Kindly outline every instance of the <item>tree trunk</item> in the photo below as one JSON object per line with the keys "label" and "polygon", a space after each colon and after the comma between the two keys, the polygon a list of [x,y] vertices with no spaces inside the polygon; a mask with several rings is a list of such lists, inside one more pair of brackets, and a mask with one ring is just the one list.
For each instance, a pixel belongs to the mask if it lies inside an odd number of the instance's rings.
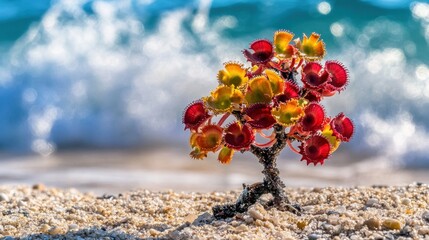
{"label": "tree trunk", "polygon": [[271,194],[273,198],[270,202],[266,203],[267,207],[275,207],[280,210],[285,211],[290,211],[299,215],[301,211],[299,206],[291,204],[284,190],[285,185],[282,181],[279,175],[279,171],[276,164],[276,160],[281,150],[285,147],[287,139],[284,132],[284,127],[280,125],[275,125],[274,127],[276,134],[277,141],[272,147],[262,148],[251,145],[251,152],[258,157],[260,163],[264,166],[264,170],[262,172],[264,175],[264,181],[250,185],[243,184],[243,190],[236,202],[228,204],[214,206],[212,210],[215,218],[222,219],[235,216],[236,213],[246,212],[250,206],[257,202],[258,199],[264,194]]}
{"label": "tree trunk", "polygon": [[[268,202],[266,207],[275,207],[280,210],[285,211],[289,211],[299,215],[302,211],[299,205],[292,205],[285,193],[284,189],[285,185],[280,178],[276,162],[279,153],[283,150],[286,145],[288,140],[292,141],[285,132],[285,127],[279,124],[275,124],[273,127],[275,134],[276,141],[273,146],[264,148],[262,148],[252,145],[250,151],[258,158],[260,163],[265,167],[262,172],[264,176],[263,182],[261,182],[250,185],[243,184],[243,190],[236,202],[228,204],[215,206],[212,208],[214,217],[220,219],[232,217],[237,213],[246,212],[248,208],[252,205],[264,194],[271,194],[274,198],[269,202]],[[242,112],[236,110],[231,113],[243,124],[247,123]],[[296,71],[292,71],[283,77],[289,80],[296,83],[295,79]]]}

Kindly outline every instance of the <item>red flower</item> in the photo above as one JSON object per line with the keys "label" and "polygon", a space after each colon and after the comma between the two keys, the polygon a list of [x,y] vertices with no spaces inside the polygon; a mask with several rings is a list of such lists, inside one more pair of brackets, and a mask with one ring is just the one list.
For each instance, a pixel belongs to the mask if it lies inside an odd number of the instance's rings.
{"label": "red flower", "polygon": [[304,97],[306,99],[311,102],[320,102],[322,98],[321,92],[320,94],[318,91],[314,90],[309,90]]}
{"label": "red flower", "polygon": [[320,74],[322,67],[319,63],[315,62],[310,62],[303,67],[302,74],[302,80],[305,86],[312,89],[323,89],[324,85],[329,81],[329,74],[323,72],[322,76]]}
{"label": "red flower", "polygon": [[352,136],[354,131],[354,126],[350,118],[346,117],[345,117],[343,113],[340,113],[340,114],[331,120],[330,124],[333,131],[333,133],[336,137],[342,141],[348,142]]}
{"label": "red flower", "polygon": [[305,114],[301,121],[302,130],[314,132],[319,130],[322,129],[323,125],[325,121],[325,113],[323,107],[317,103],[313,102],[308,105],[307,106],[304,111]]}
{"label": "red flower", "polygon": [[301,161],[306,160],[308,166],[311,162],[312,163],[317,166],[317,163],[323,164],[325,159],[329,157],[330,150],[330,146],[329,141],[325,138],[321,136],[317,135],[313,135],[302,143],[303,144],[299,147],[300,149],[300,153],[302,154],[302,158]]}
{"label": "red flower", "polygon": [[277,101],[281,102],[285,102],[293,98],[298,98],[299,96],[299,86],[294,83],[290,81],[285,81],[285,88],[284,92],[276,97]]}
{"label": "red flower", "polygon": [[335,61],[327,61],[325,64],[325,71],[330,74],[329,75],[331,80],[329,83],[329,87],[330,87],[332,91],[340,91],[344,89],[348,82],[348,73],[346,69],[343,65],[342,63]]}
{"label": "red flower", "polygon": [[306,87],[320,91],[325,96],[329,96],[333,95],[335,91],[340,91],[344,89],[347,84],[348,80],[348,74],[346,69],[340,62],[334,61],[327,61],[323,70],[321,65],[316,62],[311,62],[307,64],[303,67],[302,74],[302,81]]}
{"label": "red flower", "polygon": [[237,150],[247,150],[253,142],[255,137],[254,136],[253,132],[250,126],[246,124],[244,125],[241,124],[237,122],[234,122],[227,127],[225,131],[225,135],[224,137],[226,145],[229,148]]}
{"label": "red flower", "polygon": [[200,100],[196,101],[194,101],[194,102],[187,106],[184,112],[182,121],[185,126],[185,130],[188,128],[192,130],[195,130],[204,122],[210,117],[207,110],[204,105],[204,103]]}
{"label": "red flower", "polygon": [[250,45],[250,47],[253,51],[253,53],[246,49],[243,52],[243,53],[247,59],[249,61],[254,64],[263,64],[269,61],[273,56],[273,47],[271,42],[267,40],[257,40]]}
{"label": "red flower", "polygon": [[253,105],[246,109],[246,114],[252,119],[247,122],[252,128],[257,129],[266,129],[271,127],[277,122],[274,118],[271,113],[272,108],[269,106],[265,104],[253,104]]}

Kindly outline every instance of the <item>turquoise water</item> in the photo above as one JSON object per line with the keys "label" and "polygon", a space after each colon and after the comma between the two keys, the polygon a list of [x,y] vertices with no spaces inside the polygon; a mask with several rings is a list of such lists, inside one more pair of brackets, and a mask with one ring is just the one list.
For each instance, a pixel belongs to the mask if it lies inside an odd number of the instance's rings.
{"label": "turquoise water", "polygon": [[254,39],[271,37],[276,29],[287,29],[299,36],[313,32],[321,33],[328,50],[327,59],[339,59],[348,67],[352,78],[347,91],[325,102],[330,115],[343,111],[354,119],[357,129],[356,135],[350,143],[342,145],[341,150],[364,156],[382,156],[395,163],[404,163],[408,166],[429,166],[429,159],[426,154],[429,147],[429,50],[429,6],[426,2],[396,1],[275,1],[154,1],[150,0],[120,1],[15,1],[2,0],[0,7],[0,150],[13,153],[32,152],[47,155],[57,150],[83,148],[116,148],[137,147],[157,144],[186,146],[188,137],[181,124],[182,109],[191,101],[207,94],[217,84],[215,77],[223,62],[230,60],[244,61],[241,51]]}

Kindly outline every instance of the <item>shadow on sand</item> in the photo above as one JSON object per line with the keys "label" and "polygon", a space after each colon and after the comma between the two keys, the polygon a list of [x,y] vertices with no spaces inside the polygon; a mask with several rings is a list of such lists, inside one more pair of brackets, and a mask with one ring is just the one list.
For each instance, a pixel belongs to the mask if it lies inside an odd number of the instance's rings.
{"label": "shadow on sand", "polygon": [[[213,216],[207,212],[204,212],[197,217],[192,223],[188,222],[181,224],[173,229],[169,226],[165,224],[144,224],[140,229],[153,229],[159,232],[158,236],[148,237],[139,237],[135,235],[116,230],[109,230],[109,228],[114,228],[118,227],[117,225],[108,227],[96,226],[74,231],[69,231],[63,234],[44,234],[40,233],[28,235],[20,237],[6,237],[5,240],[47,240],[51,239],[60,240],[69,240],[73,239],[80,240],[97,240],[101,239],[106,240],[147,240],[180,239],[188,239],[192,237],[185,233],[182,233],[182,230],[192,225],[197,226],[202,226],[206,224],[211,224],[214,220]],[[170,234],[165,233],[167,229]]]}

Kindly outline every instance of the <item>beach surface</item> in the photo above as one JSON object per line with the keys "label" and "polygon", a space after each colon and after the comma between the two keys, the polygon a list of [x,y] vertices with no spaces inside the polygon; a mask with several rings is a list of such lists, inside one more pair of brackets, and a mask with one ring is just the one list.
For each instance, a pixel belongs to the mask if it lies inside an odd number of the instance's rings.
{"label": "beach surface", "polygon": [[[4,239],[425,239],[429,239],[429,187],[425,184],[416,183],[411,185],[397,186],[303,188],[286,188],[287,193],[292,201],[300,204],[304,211],[301,216],[272,209],[266,209],[257,203],[246,212],[224,220],[216,220],[212,217],[211,206],[234,201],[241,191],[207,192],[209,193],[137,190],[113,195],[99,195],[81,192],[75,189],[66,189],[50,188],[40,184],[29,186],[0,186],[0,237]],[[270,196],[266,196],[259,201],[267,201]]]}

